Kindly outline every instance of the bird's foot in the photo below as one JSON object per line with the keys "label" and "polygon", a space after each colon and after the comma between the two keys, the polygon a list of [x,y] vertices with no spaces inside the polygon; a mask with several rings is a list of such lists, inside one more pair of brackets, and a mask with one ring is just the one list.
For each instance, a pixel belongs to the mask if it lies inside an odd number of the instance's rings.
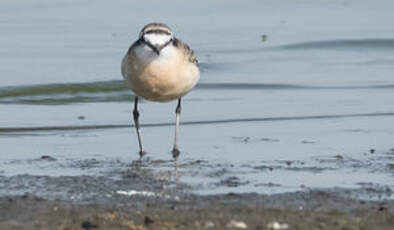
{"label": "bird's foot", "polygon": [[172,151],[173,157],[175,159],[177,159],[181,152],[180,151],[177,147],[174,147]]}
{"label": "bird's foot", "polygon": [[139,153],[141,159],[145,154],[146,156],[146,152],[141,150],[140,149]]}

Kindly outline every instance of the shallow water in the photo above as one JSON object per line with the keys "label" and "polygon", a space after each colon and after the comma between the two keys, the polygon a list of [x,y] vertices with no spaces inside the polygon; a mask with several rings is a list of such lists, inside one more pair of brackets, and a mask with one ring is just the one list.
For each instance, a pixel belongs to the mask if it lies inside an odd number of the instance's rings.
{"label": "shallow water", "polygon": [[[0,11],[1,46],[0,55],[0,147],[0,175],[7,176],[23,174],[61,176],[66,175],[103,175],[116,177],[118,169],[126,169],[132,161],[138,159],[136,137],[131,122],[132,93],[123,85],[120,73],[120,60],[142,26],[151,21],[163,21],[174,27],[177,34],[194,48],[201,63],[201,82],[195,90],[184,98],[180,144],[182,152],[178,172],[179,180],[192,186],[193,191],[203,194],[233,192],[276,193],[314,188],[378,188],[376,192],[392,199],[394,151],[394,106],[392,102],[394,90],[394,32],[392,26],[394,2],[387,0],[378,4],[367,1],[298,1],[294,2],[268,1],[227,1],[225,5],[209,1],[201,1],[193,3],[176,2],[167,6],[153,2],[122,1],[115,4],[103,1],[42,1],[5,1]],[[173,139],[175,102],[162,104],[143,101],[141,107],[144,141],[148,154],[147,168],[155,169],[159,175],[175,174],[170,152]],[[267,41],[262,41],[263,34],[267,34]]]}

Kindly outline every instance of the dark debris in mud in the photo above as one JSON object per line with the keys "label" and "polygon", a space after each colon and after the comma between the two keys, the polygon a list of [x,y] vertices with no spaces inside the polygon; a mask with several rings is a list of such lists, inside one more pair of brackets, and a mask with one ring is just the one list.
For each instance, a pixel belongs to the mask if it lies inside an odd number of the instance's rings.
{"label": "dark debris in mud", "polygon": [[181,195],[188,187],[182,184],[166,180],[162,180],[148,170],[135,170],[131,169],[123,172],[121,176],[117,179],[113,177],[103,176],[61,176],[57,177],[43,176],[37,176],[25,174],[7,177],[5,176],[0,176],[0,196],[12,194],[16,195],[33,194],[40,197],[44,197],[50,199],[54,199],[78,201],[102,201],[114,199],[126,199],[131,198],[120,194],[127,194],[132,191],[131,195],[139,196],[143,192],[148,191],[156,196],[165,196],[169,198],[178,194]]}
{"label": "dark debris in mud", "polygon": [[234,140],[234,141],[246,144],[250,143],[259,142],[279,142],[280,140],[276,138],[269,138],[265,137],[261,138],[254,138],[247,136],[235,136],[231,138]]}
{"label": "dark debris in mud", "polygon": [[[85,175],[76,178],[87,178],[89,188],[99,187],[104,183],[106,188],[111,188],[121,190],[139,190],[160,188],[164,186],[170,189],[177,187],[187,190],[195,190],[202,191],[214,188],[220,191],[224,188],[237,188],[239,192],[245,187],[262,187],[266,183],[259,179],[253,179],[260,175],[264,176],[270,173],[278,173],[282,171],[288,173],[302,173],[323,174],[329,171],[344,170],[352,173],[360,171],[371,173],[384,173],[393,174],[394,168],[391,158],[394,158],[394,150],[389,150],[385,152],[377,151],[366,156],[362,155],[359,159],[349,157],[344,153],[334,153],[329,155],[313,157],[309,160],[279,160],[244,163],[240,165],[225,163],[212,163],[205,160],[183,159],[176,164],[173,160],[150,159],[148,156],[141,161],[137,160],[130,163],[120,159],[98,156],[82,159],[76,159],[55,155],[42,155],[36,158],[20,160],[10,160],[4,164],[22,167],[28,166],[43,171],[71,170],[71,175]],[[0,185],[9,190],[0,190],[0,194],[21,194],[33,191],[64,196],[59,191],[78,191],[78,186],[65,186],[73,176],[61,176],[56,180],[48,176],[19,175],[11,177],[2,177]],[[74,197],[97,196],[111,196],[114,191],[88,191]],[[279,181],[271,180],[269,182],[281,185]],[[380,197],[382,193],[378,190],[376,195]],[[300,190],[299,186],[290,191]],[[386,192],[383,197],[391,197]],[[6,173],[0,171],[0,176]],[[22,185],[32,184],[32,187]],[[189,178],[195,181],[190,183]],[[267,189],[273,187],[266,185]],[[355,187],[360,186],[355,183]],[[58,186],[58,191],[54,188]],[[28,188],[25,192],[23,188]],[[47,185],[48,190],[44,189]]]}
{"label": "dark debris in mud", "polygon": [[243,181],[238,177],[234,176],[230,176],[226,178],[215,184],[215,185],[219,187],[219,186],[232,187],[240,187],[238,186],[246,185],[250,183],[249,181]]}

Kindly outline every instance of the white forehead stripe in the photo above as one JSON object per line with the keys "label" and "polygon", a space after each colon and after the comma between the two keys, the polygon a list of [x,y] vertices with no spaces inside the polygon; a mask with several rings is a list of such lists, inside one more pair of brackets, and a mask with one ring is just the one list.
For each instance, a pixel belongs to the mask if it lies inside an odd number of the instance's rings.
{"label": "white forehead stripe", "polygon": [[144,35],[144,39],[153,45],[163,45],[167,43],[167,42],[171,40],[171,36],[166,34],[157,34],[154,33],[150,34],[146,34]]}

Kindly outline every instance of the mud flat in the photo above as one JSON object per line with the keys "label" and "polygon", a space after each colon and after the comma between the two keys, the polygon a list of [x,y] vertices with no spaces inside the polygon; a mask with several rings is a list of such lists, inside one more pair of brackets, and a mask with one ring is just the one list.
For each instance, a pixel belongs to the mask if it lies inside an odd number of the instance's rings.
{"label": "mud flat", "polygon": [[392,193],[386,189],[377,187],[373,188],[347,189],[334,188],[325,190],[307,189],[298,192],[266,195],[254,193],[246,193],[242,194],[232,193],[216,195],[196,195],[188,185],[169,180],[170,178],[154,172],[130,169],[117,179],[109,176],[62,176],[58,177],[23,175],[5,177],[0,177],[0,229],[56,229],[60,230],[77,229],[394,229],[394,200],[379,199],[375,200],[358,199],[357,196],[368,197],[377,197],[377,194]]}
{"label": "mud flat", "polygon": [[100,202],[79,202],[43,199],[35,196],[8,196],[0,198],[0,229],[57,229],[61,230],[72,229],[244,229],[274,229],[275,225],[283,227],[275,229],[394,229],[393,201],[381,202],[361,201],[341,198],[334,194],[329,192],[312,191],[307,193],[297,193],[280,195],[232,194],[213,196],[191,196],[183,197],[178,200],[141,197],[127,198],[118,197]]}

